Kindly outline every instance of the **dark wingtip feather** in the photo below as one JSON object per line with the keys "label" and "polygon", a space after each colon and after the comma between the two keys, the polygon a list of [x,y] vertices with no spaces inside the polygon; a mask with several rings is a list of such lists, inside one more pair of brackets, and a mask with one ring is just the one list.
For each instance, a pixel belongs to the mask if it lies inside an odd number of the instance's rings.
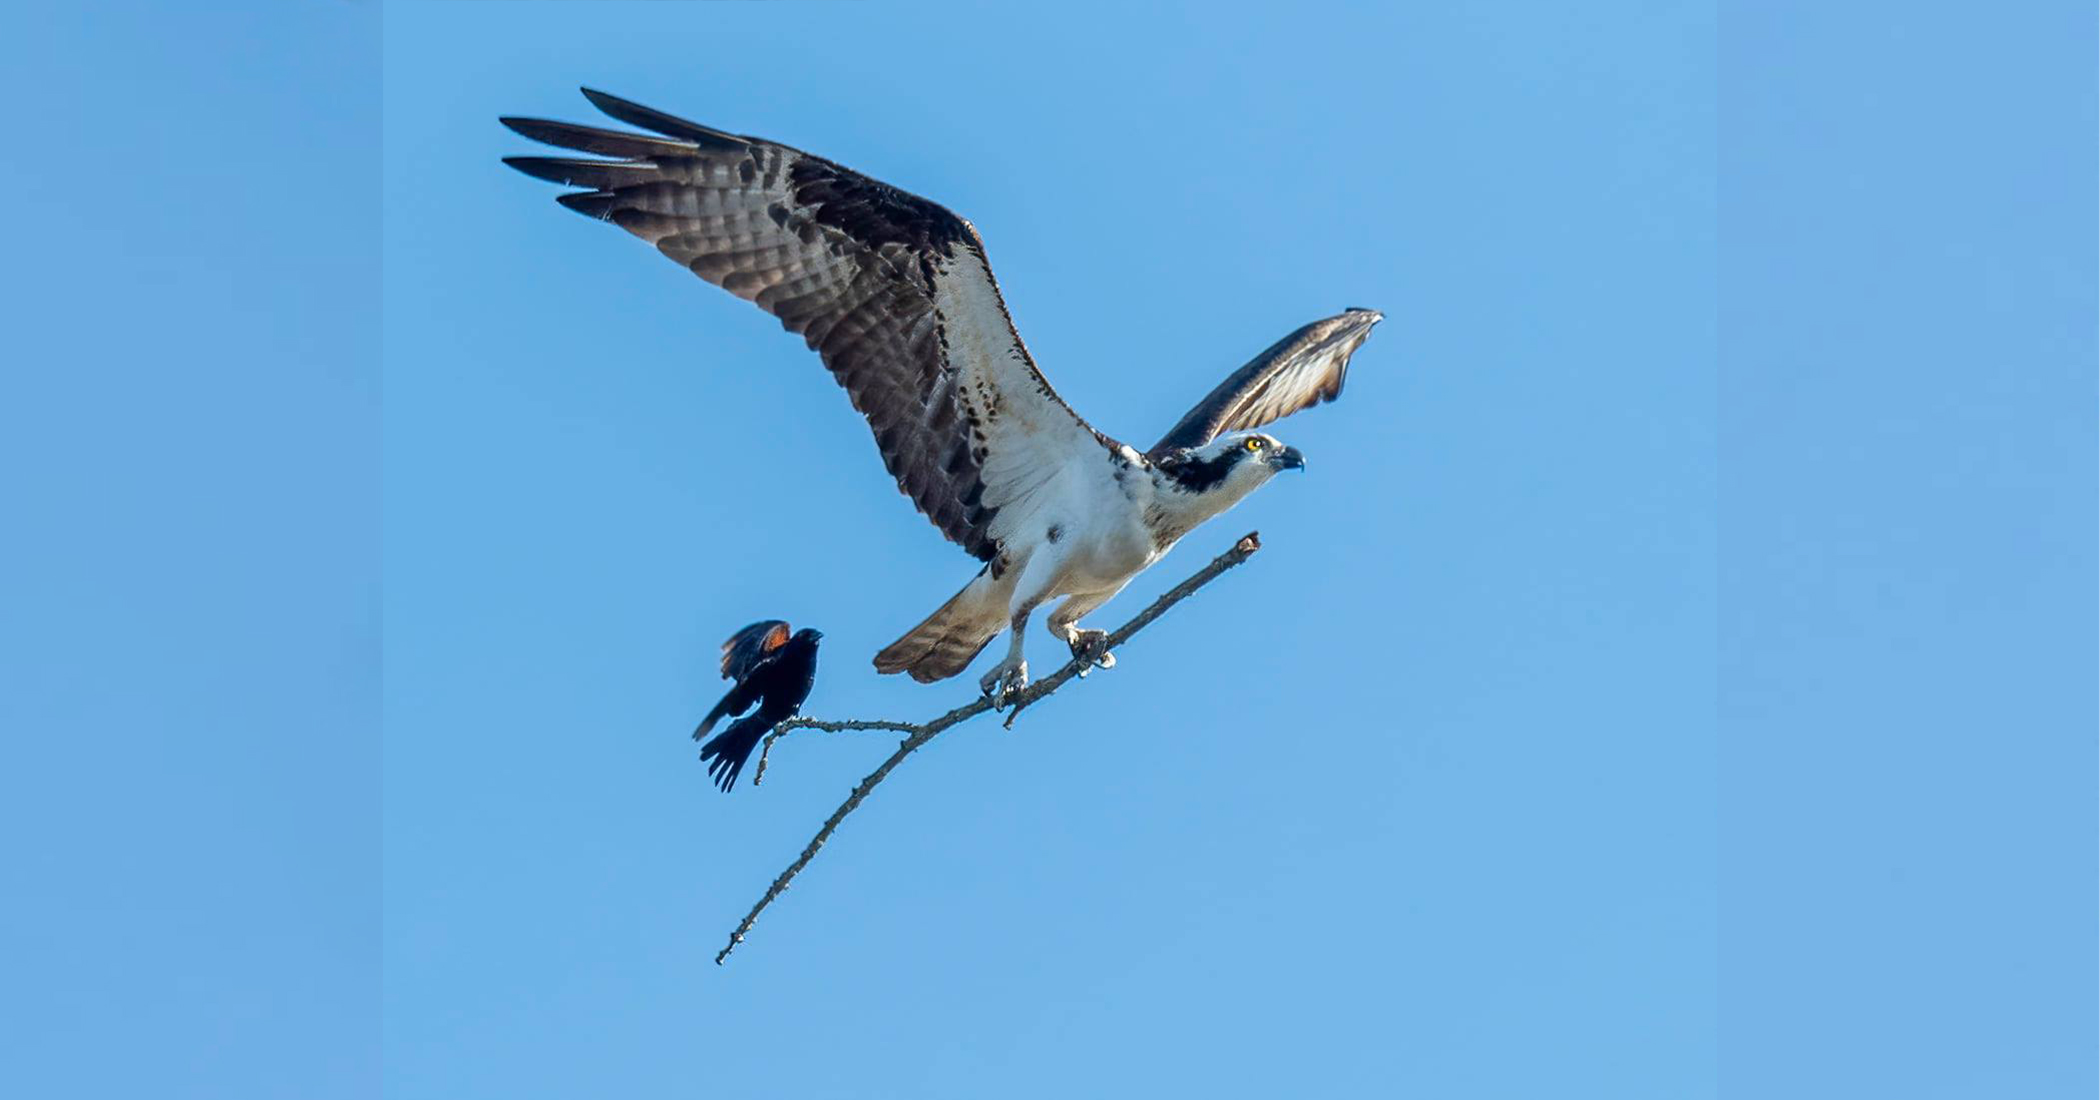
{"label": "dark wingtip feather", "polygon": [[561,205],[590,217],[601,220],[611,220],[615,200],[612,194],[601,192],[576,192],[557,196],[557,200]]}
{"label": "dark wingtip feather", "polygon": [[612,118],[660,134],[718,148],[740,146],[746,143],[737,136],[692,122],[589,87],[578,89],[593,105]]}
{"label": "dark wingtip feather", "polygon": [[672,140],[668,138],[541,119],[505,116],[498,121],[520,135],[541,143],[597,155],[634,159],[645,159],[657,156],[691,155],[694,147],[692,143]]}
{"label": "dark wingtip feather", "polygon": [[501,159],[504,164],[520,172],[535,178],[568,186],[580,186],[580,182],[573,179],[569,166],[577,162],[555,158],[529,156],[506,156]]}
{"label": "dark wingtip feather", "polygon": [[570,158],[527,156],[503,157],[504,164],[536,178],[569,186],[602,191],[654,181],[661,178],[661,172],[654,163],[645,161],[610,161]]}
{"label": "dark wingtip feather", "polygon": [[563,132],[570,128],[568,124],[541,119],[518,116],[501,116],[498,120],[500,124],[526,138],[546,144],[564,146]]}

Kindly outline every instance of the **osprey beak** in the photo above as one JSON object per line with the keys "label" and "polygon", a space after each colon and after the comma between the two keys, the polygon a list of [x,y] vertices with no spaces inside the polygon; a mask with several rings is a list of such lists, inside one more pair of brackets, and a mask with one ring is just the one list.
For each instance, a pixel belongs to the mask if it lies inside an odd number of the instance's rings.
{"label": "osprey beak", "polygon": [[1305,462],[1302,453],[1293,447],[1286,446],[1275,452],[1272,461],[1274,467],[1279,471],[1290,469],[1305,469]]}

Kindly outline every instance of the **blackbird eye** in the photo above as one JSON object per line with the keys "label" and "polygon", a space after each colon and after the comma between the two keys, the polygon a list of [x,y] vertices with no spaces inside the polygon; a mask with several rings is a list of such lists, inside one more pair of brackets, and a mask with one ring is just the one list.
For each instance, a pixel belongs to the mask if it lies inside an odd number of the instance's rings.
{"label": "blackbird eye", "polygon": [[1251,452],[1259,452],[1264,446],[1263,440],[1257,437],[1253,437],[1246,440],[1246,449]]}

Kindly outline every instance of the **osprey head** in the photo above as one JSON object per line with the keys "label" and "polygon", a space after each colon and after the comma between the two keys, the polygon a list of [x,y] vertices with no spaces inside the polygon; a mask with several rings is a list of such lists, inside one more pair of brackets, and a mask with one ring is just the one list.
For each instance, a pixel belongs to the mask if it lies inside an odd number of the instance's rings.
{"label": "osprey head", "polygon": [[1284,470],[1305,468],[1302,454],[1265,433],[1254,431],[1239,431],[1224,434],[1199,446],[1183,450],[1161,461],[1160,465],[1179,489],[1202,494],[1222,490],[1233,500],[1242,497]]}

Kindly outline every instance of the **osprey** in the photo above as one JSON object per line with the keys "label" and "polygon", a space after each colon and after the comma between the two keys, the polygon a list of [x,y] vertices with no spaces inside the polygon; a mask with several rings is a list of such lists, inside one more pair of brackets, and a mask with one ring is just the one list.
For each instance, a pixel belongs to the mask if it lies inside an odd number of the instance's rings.
{"label": "osprey", "polygon": [[1070,409],[1040,373],[1013,326],[974,227],[942,206],[786,145],[716,130],[586,88],[582,93],[604,113],[647,134],[520,117],[500,121],[525,137],[590,157],[505,157],[511,168],[580,190],[557,196],[563,206],[626,229],[703,279],[760,306],[815,350],[870,424],[885,465],[903,491],[944,535],[986,564],[960,592],[874,659],[878,670],[929,682],[958,675],[1001,631],[1010,631],[1010,649],[979,683],[1000,704],[1028,682],[1023,629],[1038,607],[1063,596],[1047,623],[1052,633],[1097,667],[1112,667],[1103,632],[1078,625],[1196,526],[1226,510],[1283,470],[1303,468],[1301,453],[1254,429],[1339,395],[1349,359],[1383,315],[1360,308],[1308,324],[1269,347],[1222,383],[1143,453],[1100,432]]}

